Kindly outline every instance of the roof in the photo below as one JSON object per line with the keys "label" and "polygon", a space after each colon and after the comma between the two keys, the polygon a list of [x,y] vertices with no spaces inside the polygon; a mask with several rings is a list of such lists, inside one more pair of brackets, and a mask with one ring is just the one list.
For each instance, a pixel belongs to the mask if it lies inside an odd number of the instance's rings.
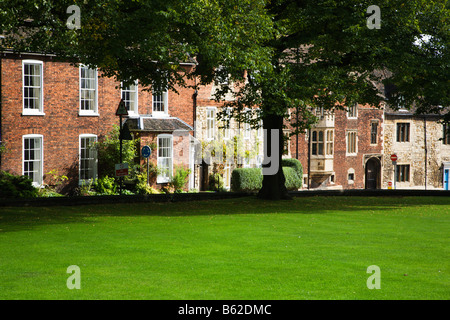
{"label": "roof", "polygon": [[130,118],[127,119],[126,122],[128,126],[131,131],[161,132],[172,132],[178,130],[188,131],[192,131],[193,128],[180,119],[175,117],[156,118],[149,116],[148,117]]}

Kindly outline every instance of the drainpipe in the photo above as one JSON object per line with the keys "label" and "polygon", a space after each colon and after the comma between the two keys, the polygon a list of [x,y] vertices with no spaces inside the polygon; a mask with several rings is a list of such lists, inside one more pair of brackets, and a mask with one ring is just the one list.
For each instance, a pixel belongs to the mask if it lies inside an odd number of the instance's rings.
{"label": "drainpipe", "polygon": [[[298,128],[297,126],[296,142],[296,158],[298,161],[299,157],[299,137]],[[298,112],[299,112],[299,108],[297,105],[296,119],[297,125],[298,126],[299,117]]]}
{"label": "drainpipe", "polygon": [[[0,56],[0,149],[2,146],[2,107],[2,60],[3,60]],[[2,155],[0,150],[0,168],[1,170],[2,160]]]}
{"label": "drainpipe", "polygon": [[309,129],[308,136],[308,182],[307,187],[308,185],[308,191],[310,188],[310,181],[311,177],[310,176],[311,158],[311,149],[310,151],[311,145],[311,129]]}
{"label": "drainpipe", "polygon": [[425,162],[425,190],[427,190],[427,132],[426,119],[426,115],[424,115],[424,144]]}

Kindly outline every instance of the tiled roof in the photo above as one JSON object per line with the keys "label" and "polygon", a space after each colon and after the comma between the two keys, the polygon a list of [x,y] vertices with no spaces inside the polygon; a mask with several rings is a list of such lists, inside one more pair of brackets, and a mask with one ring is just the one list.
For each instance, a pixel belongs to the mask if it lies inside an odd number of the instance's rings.
{"label": "tiled roof", "polygon": [[173,117],[162,118],[146,117],[140,118],[130,118],[126,120],[127,125],[131,131],[137,131],[160,132],[172,132],[176,130],[192,131],[193,128],[180,119]]}

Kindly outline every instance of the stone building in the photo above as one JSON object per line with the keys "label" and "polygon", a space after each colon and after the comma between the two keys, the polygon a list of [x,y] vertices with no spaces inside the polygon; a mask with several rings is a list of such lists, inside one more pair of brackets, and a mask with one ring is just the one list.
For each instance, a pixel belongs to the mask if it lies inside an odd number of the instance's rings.
{"label": "stone building", "polygon": [[[226,107],[226,103],[234,100],[231,94],[225,97],[225,101],[219,103],[214,100],[214,94],[220,83],[203,86],[197,91],[196,98],[196,119],[194,128],[196,144],[198,144],[197,153],[197,164],[194,170],[195,181],[191,184],[195,189],[202,190],[207,190],[210,186],[210,177],[214,174],[219,174],[223,179],[223,187],[230,190],[231,184],[231,174],[234,169],[240,167],[260,167],[263,160],[263,128],[256,129],[242,119],[231,116],[232,110]],[[258,109],[246,109],[241,112],[251,118],[256,119]],[[226,117],[219,117],[219,113],[225,113]]]}
{"label": "stone building", "polygon": [[[404,109],[396,111],[386,108],[384,125],[385,135],[383,165],[383,188],[412,189],[444,189],[449,190],[450,150],[450,138],[443,125],[439,120],[439,115],[416,115],[411,111]],[[391,161],[391,155],[395,154],[398,157],[396,162]]]}

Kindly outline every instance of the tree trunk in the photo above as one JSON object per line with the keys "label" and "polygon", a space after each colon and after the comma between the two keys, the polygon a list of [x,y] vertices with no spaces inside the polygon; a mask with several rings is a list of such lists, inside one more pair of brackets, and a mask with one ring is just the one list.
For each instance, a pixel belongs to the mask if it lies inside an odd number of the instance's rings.
{"label": "tree trunk", "polygon": [[[269,115],[263,118],[263,126],[267,132],[265,144],[267,145],[267,152],[266,156],[274,157],[276,152],[276,148],[278,148],[278,155],[277,153],[279,167],[276,174],[272,175],[264,175],[262,186],[258,194],[258,198],[269,200],[281,200],[292,199],[285,186],[285,179],[281,165],[281,161],[283,150],[283,117],[276,115]],[[273,129],[279,130],[279,135],[278,144],[273,145],[270,143]],[[270,167],[272,163],[267,163],[262,165],[265,167]]]}

